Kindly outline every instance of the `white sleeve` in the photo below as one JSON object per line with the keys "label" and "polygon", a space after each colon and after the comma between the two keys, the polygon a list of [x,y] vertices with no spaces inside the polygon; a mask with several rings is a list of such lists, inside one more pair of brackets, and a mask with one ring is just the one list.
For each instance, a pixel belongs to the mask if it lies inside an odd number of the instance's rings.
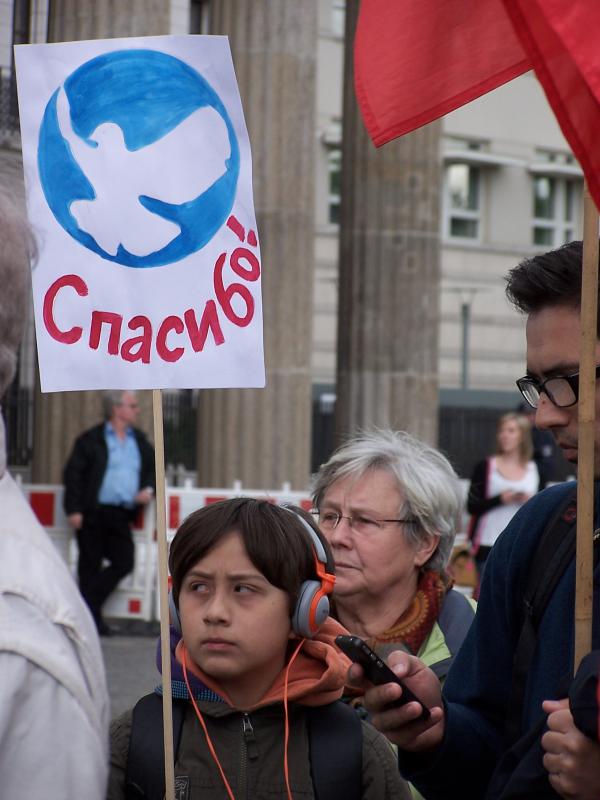
{"label": "white sleeve", "polygon": [[0,768],[1,796],[7,798],[43,798],[47,800],[104,800],[106,793],[107,771],[106,744],[77,700],[54,676],[23,656],[13,652],[0,652]]}

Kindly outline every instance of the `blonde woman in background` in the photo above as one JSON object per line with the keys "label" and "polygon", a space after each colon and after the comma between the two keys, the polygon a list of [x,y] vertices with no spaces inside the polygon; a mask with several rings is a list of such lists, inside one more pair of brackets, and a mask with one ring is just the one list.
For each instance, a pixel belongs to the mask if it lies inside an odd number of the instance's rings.
{"label": "blonde woman in background", "polygon": [[530,421],[524,416],[516,413],[507,413],[500,417],[497,427],[496,438],[496,454],[481,461],[475,466],[471,480],[467,503],[467,509],[472,516],[469,531],[480,576],[489,553],[496,540],[520,507],[540,489],[540,477],[536,463],[532,460],[533,452]]}

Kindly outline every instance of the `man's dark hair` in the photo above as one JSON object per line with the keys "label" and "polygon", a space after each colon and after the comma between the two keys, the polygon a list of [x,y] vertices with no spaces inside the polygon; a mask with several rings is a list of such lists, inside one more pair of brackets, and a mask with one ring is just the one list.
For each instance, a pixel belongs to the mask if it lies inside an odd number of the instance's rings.
{"label": "man's dark hair", "polygon": [[511,303],[519,310],[527,314],[531,314],[548,307],[563,306],[579,308],[581,295],[583,245],[582,241],[572,241],[555,250],[526,259],[508,273],[507,278],[506,295]]}
{"label": "man's dark hair", "polygon": [[290,594],[290,614],[293,610],[301,585],[306,580],[317,579],[313,547],[308,533],[296,515],[300,515],[313,529],[325,548],[328,558],[332,561],[328,544],[308,514],[297,507],[291,507],[295,513],[268,502],[251,498],[235,498],[208,505],[190,514],[180,526],[170,547],[169,560],[174,600],[177,606],[182,583],[189,570],[213,548],[227,534],[236,530],[241,536],[250,560],[271,584]]}

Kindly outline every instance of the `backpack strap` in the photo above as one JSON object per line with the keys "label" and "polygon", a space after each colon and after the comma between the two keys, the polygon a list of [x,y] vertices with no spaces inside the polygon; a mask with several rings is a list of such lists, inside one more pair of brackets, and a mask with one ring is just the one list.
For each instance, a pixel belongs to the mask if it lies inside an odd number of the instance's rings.
{"label": "backpack strap", "polygon": [[[165,789],[162,697],[155,693],[150,693],[141,698],[134,707],[132,714],[131,732],[126,770],[125,793],[126,800],[164,800]],[[176,762],[181,738],[186,703],[175,699],[172,704],[174,758]]]}
{"label": "backpack strap", "polygon": [[340,701],[317,707],[307,707],[310,765],[316,800],[362,800],[362,723],[356,711],[350,706]]}
{"label": "backpack strap", "polygon": [[441,611],[438,617],[437,622],[444,637],[446,646],[450,652],[450,656],[434,664],[430,667],[440,680],[446,676],[452,662],[470,627],[475,615],[475,610],[466,597],[452,588],[445,596]]}
{"label": "backpack strap", "polygon": [[511,745],[518,740],[528,671],[532,663],[537,644],[537,630],[542,616],[557,584],[574,557],[576,540],[575,536],[576,524],[576,489],[574,489],[561,504],[540,538],[532,560],[529,565],[522,595],[523,617],[519,636],[513,657],[512,685],[505,730],[507,744]]}

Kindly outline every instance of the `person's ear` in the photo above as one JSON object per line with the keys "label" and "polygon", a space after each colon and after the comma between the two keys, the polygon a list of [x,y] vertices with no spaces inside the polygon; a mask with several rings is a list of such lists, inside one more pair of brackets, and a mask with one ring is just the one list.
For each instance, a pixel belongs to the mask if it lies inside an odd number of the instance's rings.
{"label": "person's ear", "polygon": [[420,568],[429,560],[436,550],[440,540],[440,536],[437,534],[428,534],[427,538],[424,543],[419,546],[415,551],[414,558],[414,562],[415,566]]}

